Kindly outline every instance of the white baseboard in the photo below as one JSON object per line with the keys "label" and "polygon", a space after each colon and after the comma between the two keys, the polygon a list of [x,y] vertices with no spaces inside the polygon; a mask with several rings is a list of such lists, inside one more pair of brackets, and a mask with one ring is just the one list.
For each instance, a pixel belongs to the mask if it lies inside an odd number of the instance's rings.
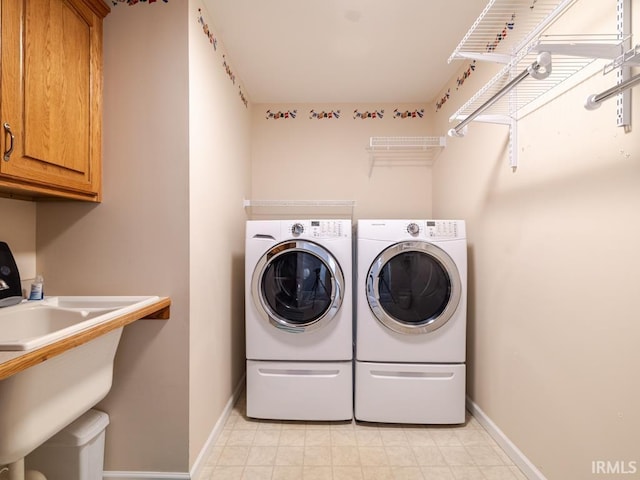
{"label": "white baseboard", "polygon": [[471,398],[467,396],[466,401],[467,408],[478,421],[486,430],[489,434],[523,473],[529,480],[546,480],[546,478],[534,465],[486,414]]}
{"label": "white baseboard", "polygon": [[211,453],[216,441],[220,435],[231,413],[236,402],[242,393],[245,385],[245,375],[243,375],[237,385],[231,397],[227,403],[221,415],[215,425],[208,438],[191,468],[191,474],[190,479],[195,480],[200,480],[200,475],[205,465],[207,459]]}
{"label": "white baseboard", "polygon": [[191,469],[191,479],[196,480],[200,480],[200,475],[208,458],[212,451],[221,432],[231,413],[236,402],[244,389],[245,377],[244,374],[238,383],[218,420],[211,431],[198,456]]}
{"label": "white baseboard", "polygon": [[108,471],[103,471],[103,480],[198,480],[201,473],[211,452],[229,417],[237,400],[243,391],[245,379],[243,375],[215,425],[192,467],[190,473],[182,472],[176,472]]}
{"label": "white baseboard", "polygon": [[[244,387],[245,378],[243,376],[233,392],[232,396],[226,404],[222,414],[216,423],[189,473],[177,472],[160,472],[104,471],[102,480],[198,480],[208,457],[211,453],[217,439],[222,431],[231,412]],[[489,434],[526,476],[530,480],[548,480],[533,464],[471,398],[467,396],[466,401],[467,408],[481,425],[486,429]]]}
{"label": "white baseboard", "polygon": [[144,479],[149,480],[190,480],[190,477],[188,473],[172,472],[139,472],[117,471],[104,471],[103,476],[103,480],[109,480],[113,479],[124,480],[140,480]]}

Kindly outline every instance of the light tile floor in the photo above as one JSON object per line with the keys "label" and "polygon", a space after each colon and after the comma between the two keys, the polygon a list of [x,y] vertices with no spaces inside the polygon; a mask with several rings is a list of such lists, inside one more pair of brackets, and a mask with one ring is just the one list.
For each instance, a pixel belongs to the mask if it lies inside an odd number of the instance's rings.
{"label": "light tile floor", "polygon": [[203,469],[201,480],[448,480],[526,480],[526,478],[476,420],[468,413],[466,424],[459,426],[425,426],[355,422],[299,422],[255,420],[245,416],[245,399],[243,395],[237,402]]}

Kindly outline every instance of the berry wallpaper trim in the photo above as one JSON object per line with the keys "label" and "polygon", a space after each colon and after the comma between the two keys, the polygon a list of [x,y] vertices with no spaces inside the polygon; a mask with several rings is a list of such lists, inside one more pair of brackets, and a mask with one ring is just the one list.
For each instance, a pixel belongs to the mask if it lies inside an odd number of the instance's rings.
{"label": "berry wallpaper trim", "polygon": [[[114,7],[115,6],[119,5],[121,3],[126,3],[130,6],[135,5],[139,3],[146,3],[150,4],[155,3],[159,0],[110,0]],[[163,3],[168,3],[169,0],[162,0]]]}
{"label": "berry wallpaper trim", "polygon": [[237,90],[238,96],[246,108],[248,108],[249,100],[240,82],[237,78],[229,62],[225,53],[218,52],[218,39],[214,33],[212,28],[209,27],[209,23],[205,20],[202,8],[198,8],[198,12],[197,23],[201,26],[203,33],[208,39],[213,48],[213,50],[216,54],[220,54],[222,62],[221,64],[232,84],[236,87],[236,81],[238,80]]}

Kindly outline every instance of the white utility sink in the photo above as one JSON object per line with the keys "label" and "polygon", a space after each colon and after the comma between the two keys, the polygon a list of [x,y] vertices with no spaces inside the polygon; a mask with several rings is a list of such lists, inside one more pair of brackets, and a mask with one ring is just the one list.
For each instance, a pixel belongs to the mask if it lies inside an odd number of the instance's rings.
{"label": "white utility sink", "polygon": [[[88,342],[66,351],[0,381],[0,466],[7,465],[22,469],[25,456],[104,398],[111,388],[115,355],[123,327],[119,327]],[[29,350],[37,349],[112,319],[152,304],[158,300],[157,296],[134,297],[108,297],[51,297],[35,302],[27,302],[0,309],[0,351],[29,354]]]}
{"label": "white utility sink", "polygon": [[159,297],[153,296],[143,297],[50,297],[40,301],[26,301],[17,305],[0,309],[0,351],[29,350],[43,346],[111,319],[155,302]]}

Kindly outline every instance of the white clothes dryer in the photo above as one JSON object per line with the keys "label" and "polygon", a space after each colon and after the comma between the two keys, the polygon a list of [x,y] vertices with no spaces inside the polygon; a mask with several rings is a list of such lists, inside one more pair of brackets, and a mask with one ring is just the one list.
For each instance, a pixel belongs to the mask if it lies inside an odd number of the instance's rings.
{"label": "white clothes dryer", "polygon": [[245,310],[247,377],[247,415],[251,417],[287,420],[344,420],[353,418],[352,362],[353,358],[352,257],[352,228],[350,220],[322,220],[278,220],[248,221],[246,225],[245,281]]}
{"label": "white clothes dryer", "polygon": [[467,257],[465,222],[460,220],[359,220],[357,232],[357,283],[355,389],[355,416],[357,420],[398,423],[456,424],[465,422],[465,380]]}

